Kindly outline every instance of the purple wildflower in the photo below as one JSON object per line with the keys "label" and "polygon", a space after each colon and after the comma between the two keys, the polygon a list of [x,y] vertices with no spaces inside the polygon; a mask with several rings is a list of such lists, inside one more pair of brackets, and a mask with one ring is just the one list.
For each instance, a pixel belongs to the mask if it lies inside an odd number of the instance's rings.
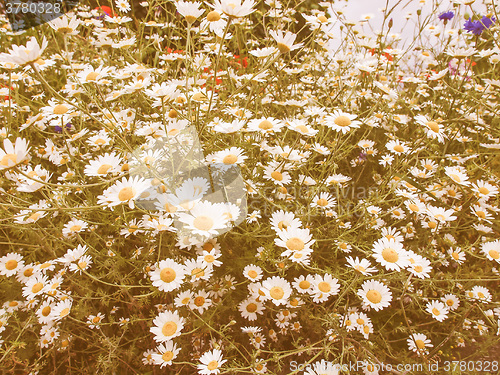
{"label": "purple wildflower", "polygon": [[447,21],[451,20],[454,16],[454,12],[452,11],[448,11],[443,13],[438,17],[438,18],[446,23]]}
{"label": "purple wildflower", "polygon": [[464,29],[469,32],[471,32],[475,35],[480,35],[485,29],[490,27],[496,20],[493,16],[490,20],[490,18],[485,16],[483,16],[481,20],[472,21],[471,19],[467,20],[467,21],[464,25]]}

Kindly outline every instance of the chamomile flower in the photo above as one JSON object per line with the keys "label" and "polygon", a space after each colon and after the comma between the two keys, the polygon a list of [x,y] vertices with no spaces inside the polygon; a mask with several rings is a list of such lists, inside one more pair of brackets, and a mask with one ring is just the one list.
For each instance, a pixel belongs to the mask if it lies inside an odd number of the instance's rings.
{"label": "chamomile flower", "polygon": [[154,326],[150,328],[150,332],[155,335],[154,340],[157,342],[165,342],[170,340],[176,337],[181,335],[181,332],[184,326],[185,319],[179,316],[177,312],[172,312],[168,311],[159,314],[153,321]]}
{"label": "chamomile flower", "polygon": [[270,30],[269,33],[276,42],[277,43],[277,47],[282,54],[287,53],[294,50],[302,47],[303,45],[302,43],[294,44],[297,35],[288,31],[284,34],[282,30],[273,31],[275,30]]}
{"label": "chamomile flower", "polygon": [[460,167],[445,167],[445,173],[449,178],[453,180],[453,182],[459,185],[465,186],[469,186],[471,184],[468,180],[469,178],[464,169]]}
{"label": "chamomile flower", "polygon": [[427,338],[426,334],[417,333],[410,335],[410,336],[407,340],[409,350],[415,352],[419,355],[425,355],[429,353],[428,348],[433,346],[430,339],[427,339]]}
{"label": "chamomile flower", "polygon": [[120,204],[128,204],[131,209],[134,208],[134,201],[139,198],[141,194],[151,186],[150,182],[139,176],[126,178],[124,176],[121,181],[117,181],[114,185],[104,191],[102,195],[98,197],[98,205],[105,205],[109,207],[113,207]]}
{"label": "chamomile flower", "polygon": [[330,194],[327,192],[321,192],[321,193],[314,196],[312,200],[311,205],[312,207],[316,207],[324,209],[327,209],[332,207],[335,206],[336,202],[335,198]]}
{"label": "chamomile flower", "polygon": [[244,0],[243,2],[240,0],[214,0],[214,6],[215,10],[219,11],[232,18],[239,18],[247,16],[256,10],[252,8],[255,6],[255,2],[252,0]]}
{"label": "chamomile flower", "polygon": [[244,267],[243,271],[243,275],[248,279],[253,282],[255,282],[261,280],[263,276],[263,272],[261,268],[261,267],[251,264]]}
{"label": "chamomile flower", "polygon": [[373,256],[377,262],[378,262],[388,270],[390,271],[393,270],[399,271],[403,268],[407,267],[410,263],[407,255],[401,243],[394,240],[384,237],[373,244]]}
{"label": "chamomile flower", "polygon": [[189,2],[181,0],[175,3],[177,10],[185,19],[189,25],[193,24],[197,19],[199,17],[204,13],[204,9],[200,9],[201,3],[197,2]]}
{"label": "chamomile flower", "polygon": [[361,288],[357,292],[358,296],[363,299],[363,304],[376,310],[377,311],[389,306],[392,299],[392,294],[389,288],[384,284],[378,281],[374,280],[367,280],[362,284]]}
{"label": "chamomile flower", "polygon": [[73,219],[64,225],[64,226],[62,231],[63,235],[67,237],[76,233],[84,231],[88,226],[87,222],[84,221],[79,219]]}
{"label": "chamomile flower", "polygon": [[10,253],[0,258],[0,274],[8,277],[16,275],[24,266],[23,258],[20,254],[14,253]]}
{"label": "chamomile flower", "polygon": [[426,304],[426,311],[430,313],[434,319],[439,320],[437,321],[441,322],[447,318],[449,310],[448,309],[443,302],[437,301],[432,301]]}
{"label": "chamomile flower", "polygon": [[326,125],[330,128],[334,130],[343,134],[347,133],[351,130],[355,128],[359,128],[362,122],[355,120],[357,117],[357,115],[353,115],[340,110],[336,110],[331,114],[326,117]]}
{"label": "chamomile flower", "polygon": [[25,46],[12,45],[8,53],[0,53],[0,62],[7,63],[14,63],[20,65],[24,65],[32,63],[38,60],[41,56],[43,52],[48,45],[48,42],[44,36],[44,38],[41,45],[39,45],[35,37],[32,37]]}
{"label": "chamomile flower", "polygon": [[85,175],[92,177],[103,177],[111,173],[119,173],[120,171],[121,158],[114,153],[106,153],[89,162],[89,165],[86,166],[84,170]]}
{"label": "chamomile flower", "polygon": [[482,251],[488,259],[492,261],[497,261],[495,262],[500,263],[500,240],[496,240],[491,242],[486,242],[482,244]]}
{"label": "chamomile flower", "polygon": [[155,286],[161,291],[166,292],[170,292],[180,287],[186,274],[186,270],[184,265],[177,263],[171,259],[167,259],[159,262],[158,266],[152,271],[148,273],[151,278],[153,286]]}
{"label": "chamomile flower", "polygon": [[155,364],[160,365],[160,369],[167,365],[171,365],[173,360],[176,358],[181,349],[182,348],[177,348],[177,344],[170,340],[166,342],[159,345],[156,349],[156,352],[151,353],[151,359]]}
{"label": "chamomile flower", "polygon": [[287,280],[278,276],[274,276],[267,279],[262,282],[262,289],[265,294],[266,298],[272,301],[277,306],[285,304],[290,296],[292,290]]}
{"label": "chamomile flower", "polygon": [[211,305],[212,301],[209,297],[210,295],[205,291],[201,290],[195,293],[194,293],[190,301],[189,307],[193,310],[197,310],[199,312],[198,313],[202,314],[204,310],[208,309]]}
{"label": "chamomile flower", "polygon": [[186,224],[187,229],[191,231],[193,234],[205,237],[211,237],[217,235],[219,230],[221,230],[227,227],[228,221],[224,214],[221,210],[219,205],[207,201],[198,203],[187,213],[181,213],[177,215],[180,221]]}
{"label": "chamomile flower", "polygon": [[453,294],[445,294],[441,299],[441,300],[447,307],[449,309],[452,311],[456,310],[459,306],[460,304],[460,300]]}
{"label": "chamomile flower", "polygon": [[429,138],[437,139],[439,142],[443,143],[445,138],[444,130],[443,129],[443,125],[436,121],[430,120],[426,117],[422,115],[415,116],[415,121],[419,124],[424,126],[426,133]]}
{"label": "chamomile flower", "polygon": [[27,141],[21,138],[17,138],[14,144],[9,139],[5,138],[3,142],[4,149],[0,148],[0,170],[10,168],[15,166],[22,162],[28,158],[28,153],[29,149]]}
{"label": "chamomile flower", "polygon": [[48,276],[41,274],[36,274],[30,277],[23,288],[23,293],[22,291],[23,296],[27,299],[32,299],[39,295],[45,293],[48,285]]}
{"label": "chamomile flower", "polygon": [[242,317],[248,319],[249,321],[253,321],[257,319],[257,314],[262,315],[265,309],[263,303],[253,298],[248,299],[243,301],[238,305],[238,309],[240,312]]}
{"label": "chamomile flower", "polygon": [[322,276],[318,275],[314,278],[313,285],[311,292],[313,295],[313,301],[317,303],[323,302],[327,300],[330,296],[338,294],[340,288],[340,284],[338,283],[338,279],[334,278],[329,274],[325,274]]}
{"label": "chamomile flower", "polygon": [[293,252],[298,251],[309,250],[315,242],[310,233],[309,229],[295,228],[291,228],[287,230],[282,230],[278,232],[278,238],[275,239],[275,244]]}
{"label": "chamomile flower", "polygon": [[357,256],[354,260],[352,257],[347,257],[346,259],[350,267],[357,271],[363,275],[368,276],[374,273],[378,272],[378,271],[375,267],[371,267],[371,263],[366,259],[362,258],[361,261]]}

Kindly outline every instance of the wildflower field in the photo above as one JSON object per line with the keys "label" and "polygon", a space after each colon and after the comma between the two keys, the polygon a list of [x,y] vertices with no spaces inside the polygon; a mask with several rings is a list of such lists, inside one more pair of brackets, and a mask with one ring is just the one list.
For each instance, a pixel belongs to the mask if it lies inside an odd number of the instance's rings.
{"label": "wildflower field", "polygon": [[8,0],[1,4],[0,27],[0,374],[306,374],[499,374],[500,353],[500,195],[500,4],[492,0],[388,0],[377,13],[346,17],[347,9],[360,1],[210,0],[205,2],[162,0],[65,3]]}

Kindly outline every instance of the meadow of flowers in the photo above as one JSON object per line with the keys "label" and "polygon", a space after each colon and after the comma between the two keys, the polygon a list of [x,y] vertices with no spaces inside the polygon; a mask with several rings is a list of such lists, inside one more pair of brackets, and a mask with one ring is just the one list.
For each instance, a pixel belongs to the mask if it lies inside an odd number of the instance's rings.
{"label": "meadow of flowers", "polygon": [[[136,2],[118,0],[98,6],[82,3],[64,15],[34,28],[0,17],[0,372],[8,374],[355,374],[414,374],[404,364],[439,366],[435,373],[466,374],[498,373],[500,345],[500,227],[499,214],[500,143],[500,5],[488,0],[441,0],[432,12],[397,13],[389,4],[376,15],[362,15],[354,22],[344,15],[349,2],[210,0],[206,2],[159,0]],[[405,28],[415,28],[413,40],[405,41],[394,27],[394,18],[406,19]],[[380,31],[372,25],[374,19],[383,20]],[[422,7],[430,1],[413,1]]]}

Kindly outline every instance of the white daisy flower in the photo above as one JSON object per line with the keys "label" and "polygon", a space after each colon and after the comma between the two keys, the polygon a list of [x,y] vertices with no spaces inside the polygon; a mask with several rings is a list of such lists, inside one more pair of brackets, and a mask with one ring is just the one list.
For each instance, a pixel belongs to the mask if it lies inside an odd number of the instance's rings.
{"label": "white daisy flower", "polygon": [[197,365],[198,370],[198,374],[202,375],[219,374],[221,367],[227,360],[222,360],[222,353],[219,349],[214,349],[214,350],[206,352],[200,357],[201,364]]}
{"label": "white daisy flower", "polygon": [[338,132],[345,134],[352,129],[360,127],[361,123],[360,121],[356,120],[357,116],[352,114],[346,113],[340,110],[335,110],[331,115],[326,116],[326,126]]}
{"label": "white daisy flower", "polygon": [[117,181],[114,185],[104,191],[102,196],[98,196],[98,205],[105,205],[111,207],[121,204],[127,203],[131,209],[134,208],[134,201],[140,197],[143,192],[151,186],[150,182],[139,176],[125,178],[124,176],[121,181]]}
{"label": "white daisy flower", "polygon": [[165,342],[170,340],[180,335],[183,328],[185,319],[179,316],[176,312],[172,312],[168,311],[159,314],[153,321],[154,326],[150,328],[150,332],[155,335],[154,340],[157,342]]}
{"label": "white daisy flower", "polygon": [[267,279],[262,282],[262,290],[265,294],[266,298],[271,300],[277,306],[285,304],[290,296],[292,290],[287,280],[283,278],[276,276]]}
{"label": "white daisy flower", "polygon": [[388,239],[385,237],[375,242],[373,246],[373,250],[374,254],[372,255],[375,259],[378,262],[388,270],[390,271],[394,270],[399,271],[404,268],[410,265],[408,257],[401,243],[396,241],[392,239]]}
{"label": "white daisy flower", "polygon": [[411,335],[410,336],[407,340],[409,350],[410,350],[419,354],[417,355],[425,355],[429,353],[428,348],[433,346],[430,339],[427,339],[427,335],[419,333],[416,333]]}
{"label": "white daisy flower", "polygon": [[287,53],[294,50],[302,47],[304,43],[294,44],[297,35],[289,31],[285,33],[281,30],[273,31],[275,30],[270,30],[269,33],[271,36],[277,43],[277,47],[282,54]]}
{"label": "white daisy flower", "polygon": [[171,365],[173,360],[176,358],[181,349],[182,348],[177,348],[177,344],[172,341],[168,341],[161,344],[156,348],[157,352],[153,352],[151,355],[151,359],[155,364],[160,365],[160,369],[167,365]]}
{"label": "white daisy flower", "polygon": [[263,272],[261,268],[261,267],[251,264],[250,265],[246,265],[244,269],[243,270],[243,275],[248,279],[253,282],[261,280],[263,276]]}
{"label": "white daisy flower", "polygon": [[29,149],[27,141],[21,138],[16,138],[15,145],[8,139],[4,139],[3,143],[4,147],[0,149],[0,170],[10,168],[15,166],[22,162],[28,158],[28,153]]}
{"label": "white daisy flower", "polygon": [[432,301],[426,304],[426,311],[430,313],[434,319],[438,320],[440,323],[448,317],[448,309],[443,302],[437,301]]}
{"label": "white daisy flower", "polygon": [[392,299],[392,294],[389,288],[384,284],[378,281],[374,280],[367,280],[362,284],[361,288],[357,292],[358,296],[362,298],[364,305],[373,308],[377,311],[389,306]]}
{"label": "white daisy flower", "polygon": [[16,274],[24,267],[24,263],[23,258],[20,254],[14,253],[10,253],[0,258],[0,274],[8,277],[12,276]]}
{"label": "white daisy flower", "polygon": [[161,291],[166,292],[170,292],[180,287],[186,274],[186,270],[184,265],[177,263],[171,259],[167,259],[159,262],[158,266],[154,270],[149,272],[153,285],[157,287]]}
{"label": "white daisy flower", "polygon": [[248,319],[249,321],[253,321],[257,319],[257,314],[262,315],[265,309],[264,305],[259,301],[253,298],[250,298],[243,301],[238,305],[238,309],[241,313],[241,317]]}

